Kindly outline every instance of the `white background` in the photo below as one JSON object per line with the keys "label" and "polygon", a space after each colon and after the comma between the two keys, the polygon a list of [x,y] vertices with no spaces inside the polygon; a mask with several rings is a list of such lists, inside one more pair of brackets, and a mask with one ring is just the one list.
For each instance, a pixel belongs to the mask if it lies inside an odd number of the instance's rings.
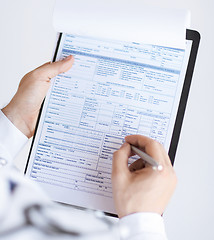
{"label": "white background", "polygon": [[[214,99],[214,81],[213,77],[214,63],[214,32],[213,27],[214,17],[213,13],[214,9],[214,0],[141,0],[147,4],[157,6],[190,9],[192,14],[192,21],[191,28],[199,31],[202,37],[195,69],[190,93],[175,162],[175,168],[178,178],[178,183],[176,191],[172,199],[164,216],[169,239],[178,240],[187,240],[191,239],[198,240],[204,239],[208,240],[214,239],[214,223],[213,219],[214,215],[214,148],[213,144],[214,128],[214,111],[213,107]],[[1,71],[0,80],[0,107],[3,107],[12,97],[15,92],[21,77],[26,73],[34,68],[51,59],[55,41],[56,34],[52,26],[52,16],[54,0],[0,0],[0,67]],[[16,159],[16,163],[22,170],[26,161],[30,143],[29,143]]]}

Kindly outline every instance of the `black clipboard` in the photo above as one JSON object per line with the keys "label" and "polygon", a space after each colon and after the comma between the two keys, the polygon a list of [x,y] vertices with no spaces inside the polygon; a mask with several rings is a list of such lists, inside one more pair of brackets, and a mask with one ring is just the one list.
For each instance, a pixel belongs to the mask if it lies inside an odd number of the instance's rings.
{"label": "black clipboard", "polygon": [[182,126],[183,121],[186,107],[190,88],[196,60],[200,41],[200,35],[198,31],[192,30],[187,29],[186,34],[186,40],[192,40],[192,46],[191,50],[188,64],[183,87],[179,105],[175,123],[174,127],[170,146],[168,154],[172,163],[173,164],[174,164],[176,152],[178,144]]}
{"label": "black clipboard", "polygon": [[[186,40],[192,40],[192,45],[188,64],[186,73],[183,87],[179,105],[175,123],[174,127],[171,141],[169,151],[168,153],[171,160],[172,164],[174,164],[176,152],[179,140],[181,130],[185,112],[186,107],[190,88],[196,60],[199,46],[200,40],[201,37],[199,32],[194,30],[187,29],[186,34]],[[38,127],[39,121],[43,107],[43,104],[42,104],[38,117],[36,125],[35,132],[29,153],[28,159],[27,162],[25,169],[25,174],[27,169],[30,156],[34,142],[36,134]],[[55,52],[53,58],[53,63],[56,59],[56,58],[60,43],[62,35],[62,33],[60,33],[58,38],[56,47]]]}
{"label": "black clipboard", "polygon": [[[188,29],[186,32],[186,40],[191,40],[192,42],[190,54],[186,72],[180,100],[178,109],[174,126],[170,145],[168,154],[171,160],[172,164],[174,164],[176,152],[178,144],[183,121],[186,107],[190,88],[196,60],[197,55],[200,41],[200,35],[197,31]],[[41,115],[44,103],[44,100],[39,113],[39,114],[36,125],[35,132],[29,153],[29,154],[25,169],[25,174],[26,174],[28,167],[30,158],[38,128]],[[58,39],[53,59],[54,62],[56,59],[60,44],[61,39],[62,37],[62,33],[60,33]],[[117,215],[110,213],[105,213],[108,215],[116,217]]]}

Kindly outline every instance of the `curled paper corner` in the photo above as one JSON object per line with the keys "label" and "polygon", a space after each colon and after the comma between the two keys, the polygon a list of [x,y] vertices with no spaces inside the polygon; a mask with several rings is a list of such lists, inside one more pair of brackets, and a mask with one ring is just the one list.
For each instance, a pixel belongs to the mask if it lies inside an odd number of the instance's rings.
{"label": "curled paper corner", "polygon": [[53,17],[53,24],[56,31],[68,33],[75,35],[93,37],[103,39],[108,39],[121,41],[136,42],[156,45],[177,48],[185,49],[186,29],[190,27],[190,20],[191,16],[190,11],[186,10],[174,9],[152,8],[145,5],[138,1],[134,4],[131,2],[124,2],[122,6],[119,2],[90,0],[90,2],[85,0],[73,1],[75,0],[56,0]]}

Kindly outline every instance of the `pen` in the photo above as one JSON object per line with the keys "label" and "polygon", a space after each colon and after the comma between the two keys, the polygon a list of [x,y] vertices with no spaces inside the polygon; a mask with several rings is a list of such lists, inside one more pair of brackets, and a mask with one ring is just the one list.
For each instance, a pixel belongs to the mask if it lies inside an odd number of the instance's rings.
{"label": "pen", "polygon": [[163,168],[163,166],[161,165],[155,160],[150,156],[136,147],[132,145],[131,146],[132,151],[140,157],[146,162],[152,166],[154,170],[159,170],[160,172]]}

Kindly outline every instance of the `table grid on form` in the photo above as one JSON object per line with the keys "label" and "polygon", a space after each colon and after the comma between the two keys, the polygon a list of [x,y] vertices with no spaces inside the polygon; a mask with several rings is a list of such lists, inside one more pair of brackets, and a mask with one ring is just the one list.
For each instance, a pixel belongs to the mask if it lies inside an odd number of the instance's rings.
{"label": "table grid on form", "polygon": [[119,148],[125,136],[131,134],[140,134],[148,136],[164,144],[167,134],[184,55],[184,50],[174,49],[155,46],[121,43],[107,41],[103,43],[98,40],[75,36],[66,34],[63,39],[58,57],[61,58],[71,54],[75,55],[75,63],[71,70],[56,77],[52,85],[52,90],[47,98],[46,111],[43,124],[30,174],[31,178],[39,182],[65,188],[111,198],[111,165],[113,152]]}

